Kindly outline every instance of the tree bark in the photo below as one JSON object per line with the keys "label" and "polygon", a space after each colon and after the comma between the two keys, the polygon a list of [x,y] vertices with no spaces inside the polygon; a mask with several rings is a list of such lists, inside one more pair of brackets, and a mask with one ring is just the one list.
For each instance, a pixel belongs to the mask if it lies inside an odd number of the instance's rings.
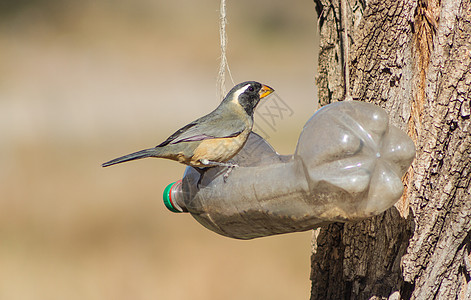
{"label": "tree bark", "polygon": [[[471,299],[470,229],[471,225],[471,132],[470,111],[471,89],[471,1],[463,0],[315,0],[320,32],[319,75],[316,79],[321,106],[345,98],[345,79],[349,77],[349,92],[354,99],[374,103],[386,109],[390,115],[391,123],[408,132],[416,144],[417,154],[412,166],[404,178],[405,190],[403,196],[394,207],[379,216],[357,223],[333,224],[314,231],[311,263],[312,299]],[[342,41],[343,24],[347,24],[349,51],[347,57],[343,53],[346,41]],[[347,16],[342,15],[342,2],[346,5]]]}

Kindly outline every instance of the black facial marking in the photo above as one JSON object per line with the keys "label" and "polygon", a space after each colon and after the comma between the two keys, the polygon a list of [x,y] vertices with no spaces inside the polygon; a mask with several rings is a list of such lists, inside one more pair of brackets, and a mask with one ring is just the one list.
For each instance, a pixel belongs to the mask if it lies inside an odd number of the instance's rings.
{"label": "black facial marking", "polygon": [[254,110],[260,100],[260,97],[259,92],[262,87],[261,83],[256,82],[252,81],[250,82],[246,82],[242,84],[241,83],[241,88],[247,85],[248,84],[250,84],[243,93],[239,95],[238,101],[239,103],[244,109],[248,115],[253,116]]}

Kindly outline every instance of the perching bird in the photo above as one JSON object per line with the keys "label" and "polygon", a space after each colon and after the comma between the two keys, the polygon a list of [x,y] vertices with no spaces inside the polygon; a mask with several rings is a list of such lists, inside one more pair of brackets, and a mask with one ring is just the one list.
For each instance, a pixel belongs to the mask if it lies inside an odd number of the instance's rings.
{"label": "perching bird", "polygon": [[253,126],[253,118],[254,110],[260,100],[273,92],[272,88],[254,81],[248,81],[239,84],[232,88],[217,108],[210,113],[192,122],[178,130],[162,143],[153,148],[143,150],[117,158],[103,164],[104,167],[132,160],[150,157],[164,158],[171,159],[196,168],[204,168],[218,166],[225,166],[229,168],[224,177],[225,179],[235,165],[226,162],[238,153],[245,143]]}

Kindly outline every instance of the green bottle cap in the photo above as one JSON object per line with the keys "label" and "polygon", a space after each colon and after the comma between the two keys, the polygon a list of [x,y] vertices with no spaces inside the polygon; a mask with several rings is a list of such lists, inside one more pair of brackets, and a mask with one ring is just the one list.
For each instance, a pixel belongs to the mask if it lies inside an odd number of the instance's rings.
{"label": "green bottle cap", "polygon": [[168,210],[169,210],[175,213],[180,213],[183,211],[178,210],[174,205],[172,201],[172,189],[176,183],[180,182],[178,181],[176,182],[174,182],[166,186],[163,193],[163,201]]}

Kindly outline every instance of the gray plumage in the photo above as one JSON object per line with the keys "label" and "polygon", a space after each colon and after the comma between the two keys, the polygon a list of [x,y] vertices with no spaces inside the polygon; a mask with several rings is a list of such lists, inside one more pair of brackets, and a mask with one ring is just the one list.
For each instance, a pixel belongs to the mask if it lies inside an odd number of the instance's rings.
{"label": "gray plumage", "polygon": [[[237,137],[244,132],[244,140],[253,127],[253,112],[260,99],[274,91],[271,88],[252,81],[239,84],[233,88],[214,111],[196,120],[181,128],[160,144],[153,148],[143,150],[117,158],[102,164],[105,167],[124,162],[149,157],[156,157],[172,159],[189,165],[198,166],[199,162],[192,161],[191,159],[202,142],[209,139],[218,139],[233,138]],[[228,151],[232,151],[234,156],[240,149],[228,149]],[[238,147],[242,147],[244,143],[240,144],[235,143]],[[259,93],[263,92],[263,96]]]}

